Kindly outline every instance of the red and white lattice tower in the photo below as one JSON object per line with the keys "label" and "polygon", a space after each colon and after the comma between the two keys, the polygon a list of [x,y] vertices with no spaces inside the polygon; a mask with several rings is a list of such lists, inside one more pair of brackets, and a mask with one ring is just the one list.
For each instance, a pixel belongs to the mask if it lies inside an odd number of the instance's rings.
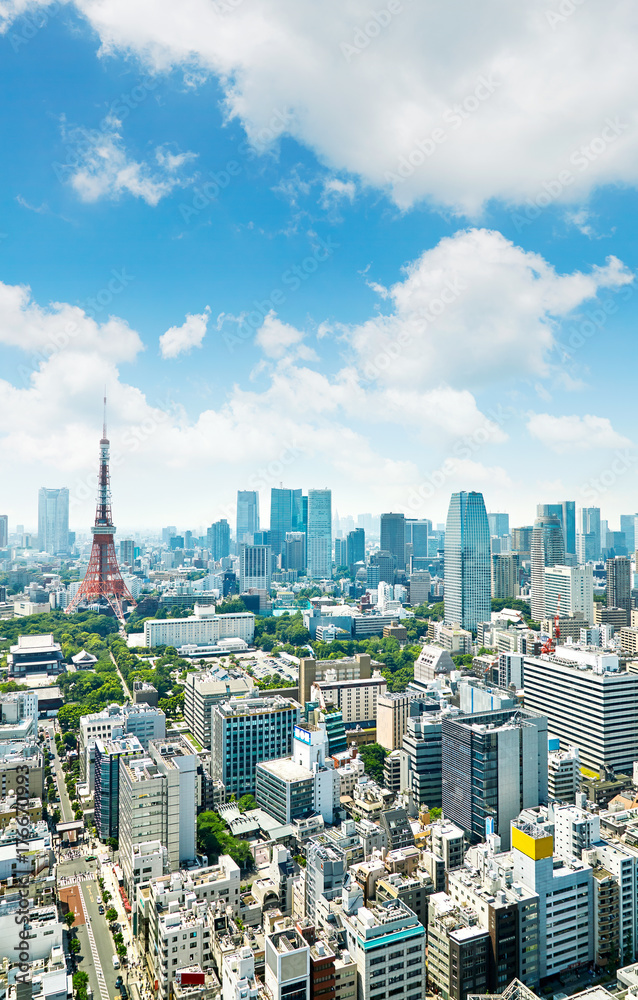
{"label": "red and white lattice tower", "polygon": [[86,575],[77,594],[66,610],[67,614],[76,611],[81,604],[102,603],[106,602],[120,621],[124,624],[124,616],[122,602],[126,601],[133,607],[136,603],[121,576],[114,545],[115,528],[112,522],[109,465],[109,441],[106,434],[106,398],[105,396],[103,434],[100,443],[100,459],[96,515],[95,523],[91,530],[93,535],[92,549]]}

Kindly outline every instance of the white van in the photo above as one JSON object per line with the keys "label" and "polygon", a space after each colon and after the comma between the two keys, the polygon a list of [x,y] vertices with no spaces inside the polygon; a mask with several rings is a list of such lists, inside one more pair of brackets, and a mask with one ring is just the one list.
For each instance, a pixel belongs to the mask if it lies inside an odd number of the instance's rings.
{"label": "white van", "polygon": [[113,963],[113,967],[115,971],[116,970],[120,969],[120,962],[117,955],[113,955],[112,959]]}

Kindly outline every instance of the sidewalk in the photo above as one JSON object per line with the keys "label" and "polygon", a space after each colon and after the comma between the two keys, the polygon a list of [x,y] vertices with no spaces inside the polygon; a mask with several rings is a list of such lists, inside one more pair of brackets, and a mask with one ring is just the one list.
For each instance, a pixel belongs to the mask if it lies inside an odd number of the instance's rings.
{"label": "sidewalk", "polygon": [[105,888],[111,893],[112,898],[108,905],[114,907],[118,914],[118,920],[121,925],[124,942],[128,955],[128,968],[132,969],[135,962],[139,963],[141,959],[133,938],[132,928],[125,910],[120,893],[120,889],[111,864],[107,865],[102,864],[100,873],[105,882]]}

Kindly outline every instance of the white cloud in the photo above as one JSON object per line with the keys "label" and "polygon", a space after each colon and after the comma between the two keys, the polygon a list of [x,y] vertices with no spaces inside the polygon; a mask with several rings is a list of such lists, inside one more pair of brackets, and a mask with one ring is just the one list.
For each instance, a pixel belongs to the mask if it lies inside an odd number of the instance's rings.
{"label": "white cloud", "polygon": [[159,341],[160,352],[164,359],[174,358],[183,353],[189,353],[194,347],[201,348],[207,330],[207,326],[210,314],[210,307],[207,306],[202,314],[188,314],[184,323],[180,327],[173,326],[160,336]]}
{"label": "white cloud", "polygon": [[[632,5],[625,0],[589,1],[563,14],[559,3],[503,5],[502,0],[404,3],[393,17],[381,3],[384,26],[367,2],[335,0],[250,0],[227,12],[206,0],[177,4],[168,0],[75,0],[75,5],[101,37],[102,52],[134,53],[155,72],[181,68],[190,83],[214,73],[225,88],[228,114],[237,117],[260,150],[286,131],[315,152],[327,168],[360,177],[366,184],[389,189],[402,207],[424,198],[472,214],[493,197],[521,205],[527,199],[580,203],[599,184],[635,184],[638,178],[638,113],[633,96],[638,86],[638,27]],[[28,7],[24,0],[5,0],[0,9],[7,30],[13,16]],[[49,0],[32,0],[30,7],[43,7]]]}
{"label": "white cloud", "polygon": [[576,451],[581,452],[599,449],[619,449],[633,446],[631,440],[614,430],[609,419],[592,415],[579,416],[575,415],[557,417],[549,414],[531,414],[527,423],[527,428],[530,434],[544,445],[559,454],[566,454]]}
{"label": "white cloud", "polygon": [[342,201],[346,200],[352,203],[356,193],[356,185],[351,181],[343,181],[336,177],[332,177],[324,180],[321,201],[322,207],[327,209],[337,204]]}
{"label": "white cloud", "polygon": [[303,344],[304,334],[291,325],[281,321],[271,309],[264,319],[263,324],[256,333],[255,342],[263,351],[268,358],[275,359],[299,357],[308,360],[317,359],[316,353],[310,348]]}
{"label": "white cloud", "polygon": [[95,202],[102,198],[116,200],[126,193],[143,200],[153,207],[174,189],[186,183],[179,170],[195,157],[191,152],[175,154],[162,147],[157,147],[154,152],[156,166],[131,158],[126,150],[120,131],[121,122],[111,113],[103,122],[100,130],[63,127],[63,138],[66,144],[68,158],[73,165],[68,172],[61,170],[65,177],[84,202]]}
{"label": "white cloud", "polygon": [[443,239],[405,269],[405,278],[389,288],[372,285],[390,310],[358,325],[343,329],[343,335],[364,378],[371,383],[406,388],[437,388],[442,382],[459,388],[480,386],[504,379],[543,377],[552,371],[549,354],[554,345],[557,323],[606,288],[617,289],[634,280],[627,268],[614,257],[609,257],[604,267],[593,267],[589,273],[558,274],[542,256],[519,248],[496,231],[468,230]]}

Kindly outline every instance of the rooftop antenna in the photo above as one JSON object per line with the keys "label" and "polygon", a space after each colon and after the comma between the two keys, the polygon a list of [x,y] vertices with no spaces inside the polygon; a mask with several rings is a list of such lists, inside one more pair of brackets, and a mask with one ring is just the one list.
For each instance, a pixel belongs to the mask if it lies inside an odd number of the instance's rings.
{"label": "rooftop antenna", "polygon": [[107,435],[106,422],[106,410],[107,404],[106,385],[104,390],[103,405],[103,440],[106,440]]}

